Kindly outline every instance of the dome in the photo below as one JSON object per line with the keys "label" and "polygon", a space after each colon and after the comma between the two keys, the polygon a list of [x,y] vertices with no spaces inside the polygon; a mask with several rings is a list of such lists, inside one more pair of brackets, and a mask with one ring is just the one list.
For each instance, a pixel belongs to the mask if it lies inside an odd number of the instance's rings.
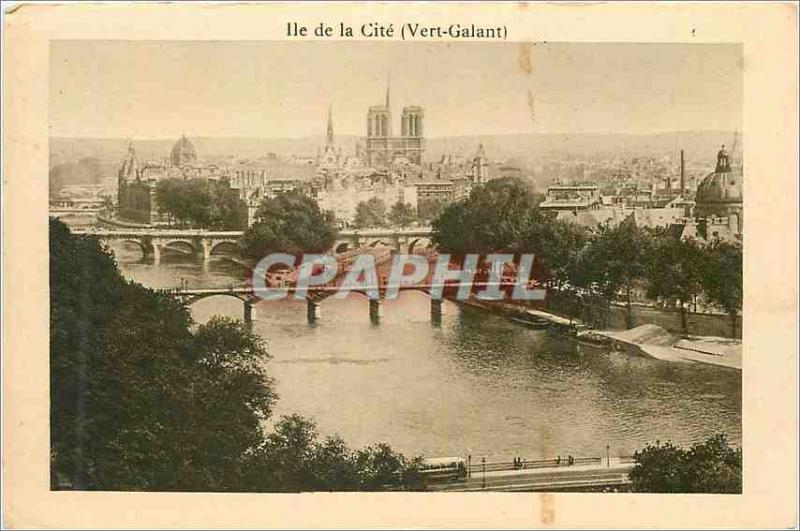
{"label": "dome", "polygon": [[742,184],[743,176],[741,168],[731,167],[729,155],[723,145],[717,155],[717,162],[715,171],[704,178],[698,186],[695,199],[695,214],[700,217],[717,216],[727,216],[734,210],[740,210],[742,205]]}
{"label": "dome", "polygon": [[705,177],[698,186],[695,201],[698,207],[702,204],[742,204],[742,171],[732,170],[728,172],[714,172]]}
{"label": "dome", "polygon": [[184,134],[176,143],[173,148],[171,154],[171,163],[176,166],[195,163],[197,161],[197,157],[195,149],[193,145]]}

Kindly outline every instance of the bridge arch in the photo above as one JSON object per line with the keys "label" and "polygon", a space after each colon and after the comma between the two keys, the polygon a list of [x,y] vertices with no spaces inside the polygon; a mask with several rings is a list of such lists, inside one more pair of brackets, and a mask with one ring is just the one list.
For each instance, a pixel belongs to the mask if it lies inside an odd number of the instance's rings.
{"label": "bridge arch", "polygon": [[238,241],[234,240],[225,240],[212,243],[209,252],[210,255],[218,254],[222,254],[237,255],[241,254],[241,247]]}
{"label": "bridge arch", "polygon": [[137,247],[141,250],[142,254],[142,259],[146,258],[150,251],[149,246],[145,245],[145,243],[140,240],[134,239],[122,239],[117,241],[122,245],[129,244]]}
{"label": "bridge arch", "polygon": [[165,241],[161,246],[165,249],[180,251],[181,252],[188,251],[193,254],[199,252],[195,245],[191,240],[183,239],[176,239],[174,240]]}
{"label": "bridge arch", "polygon": [[388,238],[377,238],[369,241],[366,246],[369,247],[374,248],[381,244],[388,247],[395,247],[395,244]]}
{"label": "bridge arch", "polygon": [[206,294],[194,295],[187,299],[186,300],[186,305],[190,306],[199,301],[214,297],[231,297],[236,299],[246,304],[252,304],[253,302],[249,297],[237,293],[231,292],[217,292]]}
{"label": "bridge arch", "polygon": [[426,249],[433,248],[433,242],[427,235],[422,237],[418,237],[411,240],[408,245],[408,254],[413,254],[415,248],[419,245],[424,245]]}
{"label": "bridge arch", "polygon": [[247,327],[252,327],[252,324],[255,312],[254,307],[255,303],[257,302],[255,298],[250,296],[233,292],[217,291],[211,293],[207,293],[193,294],[182,299],[187,308],[200,301],[206,299],[219,296],[232,297],[242,302],[243,306],[243,321]]}

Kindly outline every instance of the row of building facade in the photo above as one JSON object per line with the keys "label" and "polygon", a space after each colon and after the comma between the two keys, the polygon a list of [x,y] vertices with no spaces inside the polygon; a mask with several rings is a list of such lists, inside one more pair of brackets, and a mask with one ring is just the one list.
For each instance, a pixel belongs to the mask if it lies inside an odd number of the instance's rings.
{"label": "row of building facade", "polygon": [[[378,197],[388,208],[399,202],[419,212],[438,204],[447,204],[467,197],[474,186],[505,175],[505,167],[489,161],[481,144],[471,156],[459,158],[444,156],[438,161],[425,161],[424,110],[417,106],[402,107],[400,135],[393,134],[390,94],[387,88],[384,104],[368,107],[364,143],[358,143],[354,155],[347,155],[335,143],[332,108],[328,113],[325,145],[314,158],[274,159],[266,163],[219,165],[201,163],[192,142],[184,135],[175,144],[168,158],[161,162],[139,161],[131,144],[118,172],[118,214],[123,219],[146,224],[165,222],[156,200],[157,183],[164,179],[201,179],[228,187],[243,205],[242,224],[252,223],[257,209],[264,199],[286,191],[300,189],[315,199],[322,210],[331,211],[343,227],[353,221],[359,203]],[[690,187],[685,183],[682,151],[679,180],[650,158],[633,161],[633,174],[655,175],[648,185],[628,174],[599,184],[579,182],[566,185],[561,172],[555,185],[549,187],[540,208],[554,212],[557,218],[594,229],[604,224],[616,224],[628,218],[645,227],[672,226],[687,238],[740,240],[743,232],[742,167],[731,165],[731,158],[723,145],[717,154],[715,169]]]}
{"label": "row of building facade", "polygon": [[118,214],[122,219],[145,224],[165,222],[165,217],[157,205],[156,190],[159,181],[166,179],[203,179],[227,183],[231,190],[238,195],[247,214],[246,218],[251,223],[258,207],[265,198],[289,190],[300,189],[316,199],[321,209],[332,212],[342,225],[350,224],[355,217],[357,205],[373,198],[380,198],[388,208],[399,202],[417,211],[435,203],[447,203],[461,199],[469,194],[472,186],[483,183],[492,178],[491,167],[482,146],[478,146],[474,155],[461,160],[445,157],[435,163],[425,161],[424,110],[418,106],[403,106],[399,136],[393,134],[390,94],[387,88],[385,104],[368,107],[365,136],[353,155],[346,155],[336,144],[333,126],[332,108],[328,112],[326,142],[313,161],[303,157],[256,164],[213,165],[200,163],[194,145],[185,135],[176,142],[168,158],[161,162],[139,161],[132,143],[118,171]]}

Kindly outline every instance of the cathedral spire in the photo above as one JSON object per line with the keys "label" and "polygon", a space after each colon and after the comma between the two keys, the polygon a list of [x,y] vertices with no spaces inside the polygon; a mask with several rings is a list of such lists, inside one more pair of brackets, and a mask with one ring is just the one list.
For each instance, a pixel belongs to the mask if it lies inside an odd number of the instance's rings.
{"label": "cathedral spire", "polygon": [[333,127],[332,114],[332,105],[329,105],[328,113],[327,128],[327,145],[333,145],[334,139]]}
{"label": "cathedral spire", "polygon": [[387,83],[385,101],[385,105],[388,109],[390,106],[390,71],[388,71],[387,74]]}

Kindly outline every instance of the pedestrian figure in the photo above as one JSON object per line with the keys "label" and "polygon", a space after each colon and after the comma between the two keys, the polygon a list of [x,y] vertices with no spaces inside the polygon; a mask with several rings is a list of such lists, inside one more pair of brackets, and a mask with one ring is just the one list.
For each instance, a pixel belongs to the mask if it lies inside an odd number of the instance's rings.
{"label": "pedestrian figure", "polygon": [[557,458],[556,462],[557,466],[560,466],[561,462],[561,457],[559,456],[561,455],[557,456]]}

